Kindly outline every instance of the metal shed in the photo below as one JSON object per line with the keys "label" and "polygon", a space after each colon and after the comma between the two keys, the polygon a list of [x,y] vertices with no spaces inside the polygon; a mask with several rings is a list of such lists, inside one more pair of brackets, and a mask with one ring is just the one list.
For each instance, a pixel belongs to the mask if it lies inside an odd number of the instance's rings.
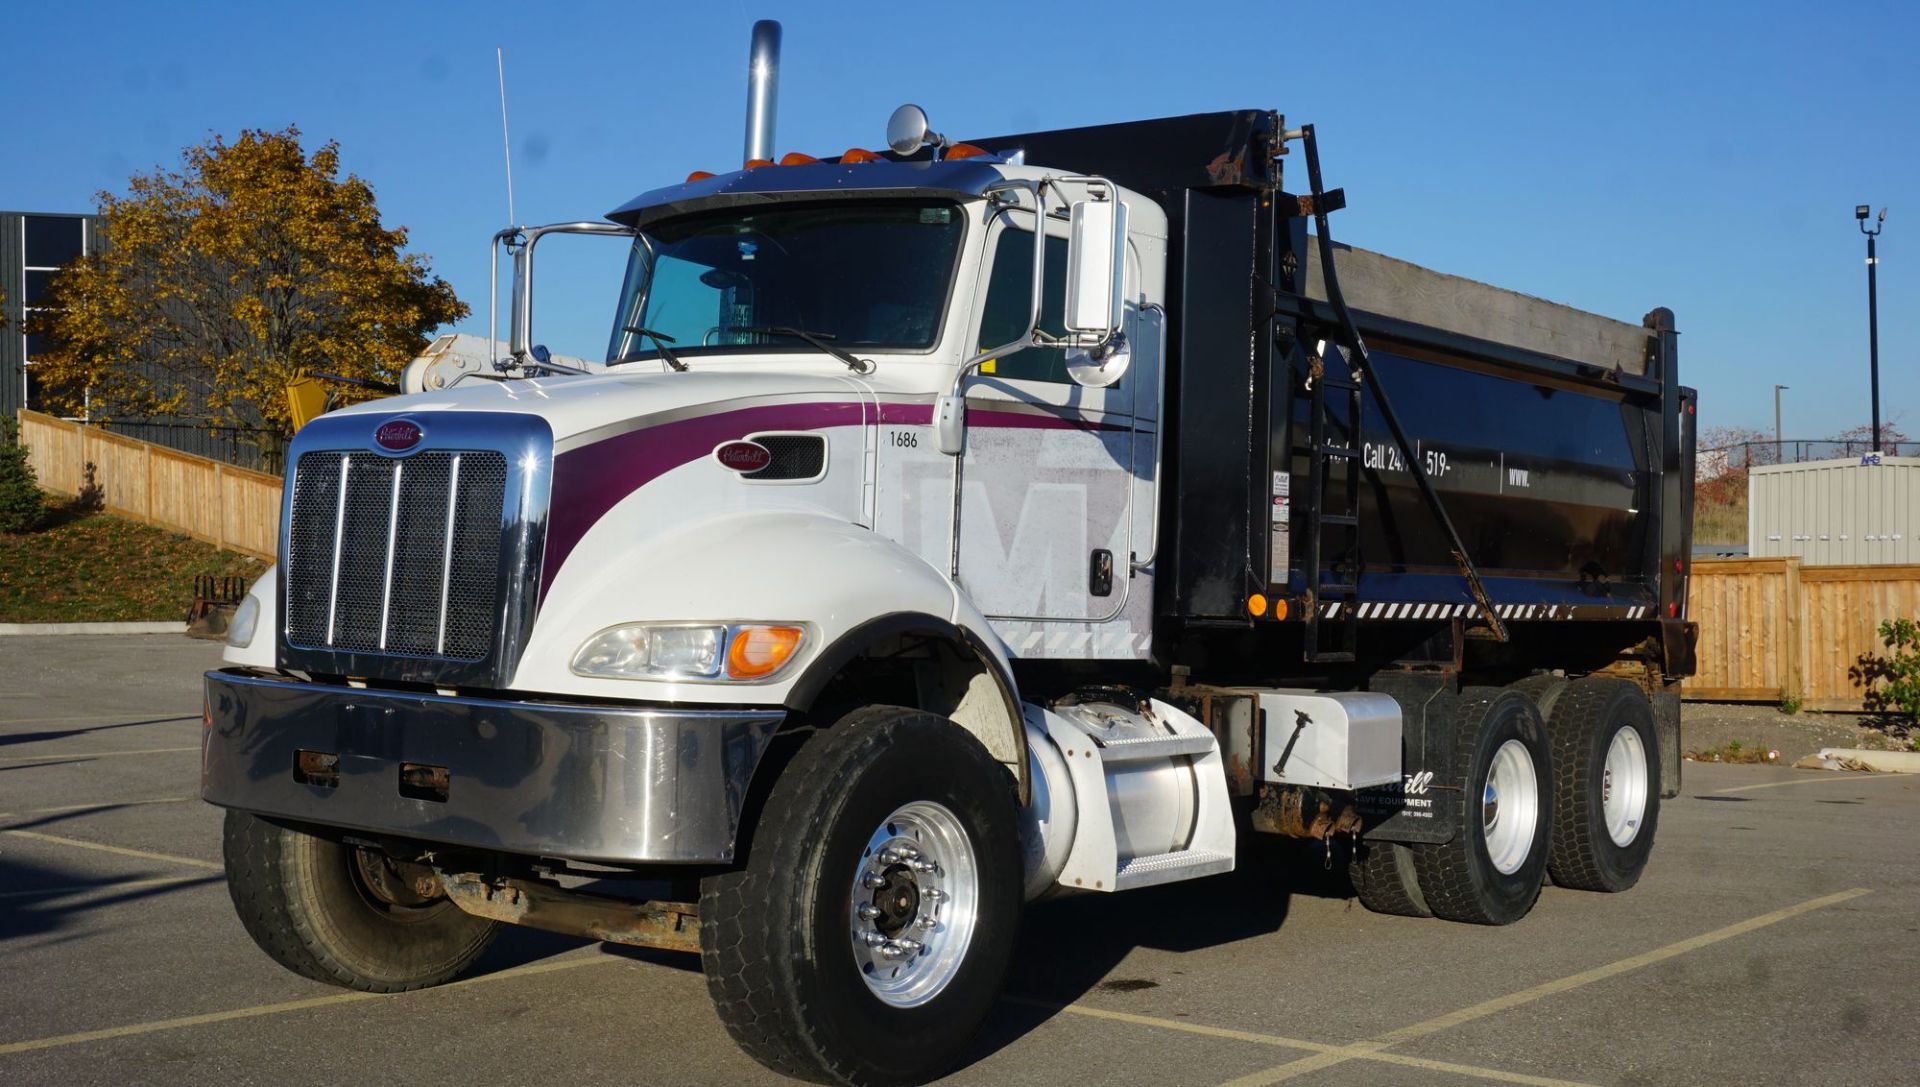
{"label": "metal shed", "polygon": [[1753,557],[1799,556],[1807,564],[1827,565],[1920,563],[1920,458],[1870,455],[1866,457],[1753,467],[1749,472],[1748,546]]}

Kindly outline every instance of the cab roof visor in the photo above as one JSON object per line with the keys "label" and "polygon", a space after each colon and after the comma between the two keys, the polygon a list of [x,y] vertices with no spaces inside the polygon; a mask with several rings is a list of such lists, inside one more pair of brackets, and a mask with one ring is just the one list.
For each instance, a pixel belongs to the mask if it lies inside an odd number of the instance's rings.
{"label": "cab roof visor", "polygon": [[682,214],[779,201],[910,198],[980,199],[1003,175],[986,156],[950,162],[898,162],[885,159],[854,164],[826,163],[796,165],[775,169],[741,170],[649,191],[609,213],[608,218],[632,228]]}

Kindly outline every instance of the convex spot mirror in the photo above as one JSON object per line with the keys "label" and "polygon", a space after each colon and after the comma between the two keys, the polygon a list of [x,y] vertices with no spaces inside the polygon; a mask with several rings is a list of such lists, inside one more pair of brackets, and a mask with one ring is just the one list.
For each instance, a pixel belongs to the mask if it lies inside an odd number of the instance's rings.
{"label": "convex spot mirror", "polygon": [[1131,351],[1125,335],[1117,332],[1102,353],[1078,348],[1069,348],[1065,354],[1065,364],[1069,377],[1077,384],[1084,387],[1105,388],[1118,382],[1130,366]]}
{"label": "convex spot mirror", "polygon": [[921,107],[910,103],[898,107],[889,119],[886,132],[887,145],[898,155],[911,155],[925,145],[931,138],[938,142],[938,137],[931,132],[929,118]]}

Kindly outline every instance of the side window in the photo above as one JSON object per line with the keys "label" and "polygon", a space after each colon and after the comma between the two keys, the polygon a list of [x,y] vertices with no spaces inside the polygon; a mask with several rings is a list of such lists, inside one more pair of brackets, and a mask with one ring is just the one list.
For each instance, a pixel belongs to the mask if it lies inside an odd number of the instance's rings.
{"label": "side window", "polygon": [[[1008,228],[1001,233],[994,253],[979,335],[978,350],[985,350],[1014,339],[1024,331],[1031,308],[1033,232]],[[1029,348],[996,359],[982,367],[982,373],[994,376],[1069,384],[1062,348]],[[1040,330],[1056,336],[1064,335],[1062,307],[1064,303],[1067,251],[1067,240],[1060,237],[1047,237]]]}

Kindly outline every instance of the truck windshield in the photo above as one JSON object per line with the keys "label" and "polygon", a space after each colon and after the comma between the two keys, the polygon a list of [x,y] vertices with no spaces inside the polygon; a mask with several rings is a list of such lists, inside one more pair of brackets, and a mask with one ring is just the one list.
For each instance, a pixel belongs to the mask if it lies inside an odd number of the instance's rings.
{"label": "truck windshield", "polygon": [[834,203],[730,210],[661,222],[635,239],[609,347],[609,363],[660,357],[655,334],[668,340],[675,355],[692,358],[748,345],[759,351],[820,355],[818,349],[800,340],[763,331],[780,326],[830,336],[835,348],[877,350],[926,350],[937,342],[966,226],[965,214],[952,202],[899,200],[866,204]]}

